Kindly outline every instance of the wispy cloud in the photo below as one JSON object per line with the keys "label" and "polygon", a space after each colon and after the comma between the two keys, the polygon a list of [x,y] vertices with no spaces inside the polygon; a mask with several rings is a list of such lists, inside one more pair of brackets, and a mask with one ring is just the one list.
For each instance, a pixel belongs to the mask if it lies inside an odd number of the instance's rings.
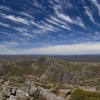
{"label": "wispy cloud", "polygon": [[27,36],[28,37],[35,38],[32,34],[28,33],[28,29],[20,27],[12,27],[12,29],[19,31],[20,35]]}
{"label": "wispy cloud", "polygon": [[2,14],[1,12],[1,17],[8,19],[12,21],[13,21],[23,24],[29,25],[29,21],[26,19],[22,18],[18,16],[10,15]]}
{"label": "wispy cloud", "polygon": [[25,12],[20,12],[20,14],[30,18],[35,18],[33,16]]}
{"label": "wispy cloud", "polygon": [[91,1],[94,6],[95,4],[95,6],[97,9],[100,17],[100,5],[98,1],[99,0],[89,0]]}
{"label": "wispy cloud", "polygon": [[55,12],[55,17],[56,15],[59,19],[60,17],[60,20],[62,20],[66,21],[70,23],[73,23],[73,21],[70,17],[70,16],[64,14],[63,11],[63,1],[61,2],[58,0],[52,0],[56,2],[57,3],[55,3],[51,1],[49,2],[52,4],[52,8],[53,8]]}
{"label": "wispy cloud", "polygon": [[0,5],[0,9],[4,10],[11,11],[12,9],[8,7]]}
{"label": "wispy cloud", "polygon": [[89,7],[84,7],[86,12],[86,15],[89,16],[90,19],[95,25],[96,23],[93,18],[91,10],[90,11]]}
{"label": "wispy cloud", "polygon": [[0,22],[0,24],[1,26],[10,27],[10,26],[11,25],[7,24]]}
{"label": "wispy cloud", "polygon": [[31,37],[32,39],[33,37],[34,36],[28,33],[23,32],[22,35]]}
{"label": "wispy cloud", "polygon": [[[75,16],[77,17],[72,17],[66,14],[64,10],[63,11],[63,6],[66,6],[64,5],[68,6],[70,3],[70,1],[66,2],[63,0],[62,2],[58,1],[53,0],[57,3],[55,3],[51,1],[49,2],[53,5],[52,8],[53,8],[55,12],[54,11],[55,15],[54,16],[50,16],[52,20],[53,19],[56,23],[57,25],[57,22],[62,23],[63,23],[63,27],[65,27],[65,23],[64,25],[65,22],[67,26],[70,24],[77,25],[85,29],[86,29],[86,28],[81,18],[82,17]],[[71,9],[73,9],[72,4],[70,5]],[[59,20],[58,21],[58,19],[59,19]],[[53,21],[53,23],[54,23],[54,22]],[[69,28],[68,27],[68,29],[69,29]]]}
{"label": "wispy cloud", "polygon": [[33,33],[40,33],[38,34],[43,33],[50,32],[51,31],[56,32],[57,30],[58,29],[53,26],[43,21],[42,21],[39,23],[37,23],[31,20],[30,23],[38,28],[39,28],[39,30],[37,29],[34,30]]}
{"label": "wispy cloud", "polygon": [[85,30],[86,28],[82,20],[81,21],[81,17],[78,16],[76,21],[75,22],[76,24],[84,28]]}
{"label": "wispy cloud", "polygon": [[13,27],[11,28],[20,32],[27,32],[28,30],[26,28],[18,27]]}
{"label": "wispy cloud", "polygon": [[2,47],[4,44],[4,47],[10,47],[15,46],[20,44],[16,42],[11,42],[5,41],[2,43]]}
{"label": "wispy cloud", "polygon": [[14,44],[14,46],[19,44],[16,42],[7,42],[9,41],[2,43],[8,46],[13,46]]}
{"label": "wispy cloud", "polygon": [[57,11],[57,16],[62,20],[67,22],[71,24],[75,24],[80,26],[85,29],[86,29],[86,28],[83,22],[80,17],[76,17],[75,19],[72,19],[68,16],[64,14],[62,14],[58,12]]}
{"label": "wispy cloud", "polygon": [[74,23],[70,17],[64,14],[62,14],[58,12],[56,12],[57,16],[63,20],[69,22],[70,23]]}
{"label": "wispy cloud", "polygon": [[62,23],[58,23],[52,20],[48,19],[46,19],[46,21],[55,25],[62,28],[69,30],[71,30],[69,26],[67,25],[62,24],[64,23],[60,24]]}
{"label": "wispy cloud", "polygon": [[33,5],[38,8],[43,9],[45,9],[45,7],[40,3],[36,0],[34,0],[34,1]]}

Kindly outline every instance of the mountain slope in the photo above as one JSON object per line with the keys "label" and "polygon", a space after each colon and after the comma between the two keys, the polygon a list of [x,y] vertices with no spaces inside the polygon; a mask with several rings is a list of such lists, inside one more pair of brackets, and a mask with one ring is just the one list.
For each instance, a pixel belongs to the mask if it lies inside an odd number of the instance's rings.
{"label": "mountain slope", "polygon": [[100,64],[98,63],[93,63],[83,62],[79,63],[71,62],[67,62],[62,60],[51,58],[45,57],[41,57],[37,59],[37,60],[32,67],[33,67],[33,74],[41,78],[42,79],[48,80],[54,82],[58,82],[72,84],[84,84],[82,83],[86,81],[84,80],[88,80],[88,81],[90,80],[97,79],[97,82],[100,77]]}

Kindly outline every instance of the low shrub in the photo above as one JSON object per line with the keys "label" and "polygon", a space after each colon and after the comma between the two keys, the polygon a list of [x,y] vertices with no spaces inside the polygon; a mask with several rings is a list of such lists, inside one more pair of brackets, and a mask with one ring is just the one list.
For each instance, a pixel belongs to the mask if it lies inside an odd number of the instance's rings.
{"label": "low shrub", "polygon": [[71,95],[71,96],[70,100],[100,100],[100,93],[96,92],[85,91],[80,89],[75,89]]}

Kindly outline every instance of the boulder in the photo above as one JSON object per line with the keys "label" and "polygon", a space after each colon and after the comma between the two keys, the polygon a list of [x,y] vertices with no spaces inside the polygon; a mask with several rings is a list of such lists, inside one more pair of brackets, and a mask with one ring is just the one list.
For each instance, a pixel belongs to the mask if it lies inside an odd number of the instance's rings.
{"label": "boulder", "polygon": [[15,86],[12,90],[11,94],[15,96],[16,94],[17,88]]}
{"label": "boulder", "polygon": [[9,80],[4,76],[2,76],[0,80],[0,84],[5,84],[3,83]]}
{"label": "boulder", "polygon": [[39,96],[39,100],[66,100],[64,98],[57,96],[54,94],[53,94],[48,90],[41,88],[43,87],[38,87],[39,93],[40,93]]}
{"label": "boulder", "polygon": [[20,89],[25,92],[29,92],[30,88],[30,83],[29,82],[25,82],[25,84],[24,82]]}
{"label": "boulder", "polygon": [[28,91],[29,95],[31,95],[32,97],[33,94],[37,89],[34,83],[31,83],[30,86],[29,93]]}
{"label": "boulder", "polygon": [[49,77],[45,74],[43,74],[40,78],[40,82],[42,83],[46,83],[46,81],[48,78]]}
{"label": "boulder", "polygon": [[0,100],[2,100],[2,94],[0,92]]}
{"label": "boulder", "polygon": [[11,87],[7,86],[3,86],[3,96],[6,97],[10,97],[12,89]]}
{"label": "boulder", "polygon": [[21,87],[21,90],[25,92],[29,93],[29,95],[33,95],[33,94],[37,89],[34,83],[29,81],[25,82]]}
{"label": "boulder", "polygon": [[58,89],[57,96],[59,96],[65,98],[70,94],[71,94],[72,89],[71,91],[71,89],[67,89],[63,90],[65,89],[60,89],[59,91]]}
{"label": "boulder", "polygon": [[10,100],[18,100],[14,97],[16,96],[11,95],[9,99]]}
{"label": "boulder", "polygon": [[33,96],[32,98],[31,96],[30,100],[34,100]]}
{"label": "boulder", "polygon": [[30,98],[29,94],[26,92],[20,91],[22,90],[17,90],[16,93],[15,99],[18,100],[29,100]]}

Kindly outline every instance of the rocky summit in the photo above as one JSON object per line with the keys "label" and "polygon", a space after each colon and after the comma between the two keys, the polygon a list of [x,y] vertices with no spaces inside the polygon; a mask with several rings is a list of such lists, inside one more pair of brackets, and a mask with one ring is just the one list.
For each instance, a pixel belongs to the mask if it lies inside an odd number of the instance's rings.
{"label": "rocky summit", "polygon": [[[36,59],[36,58],[11,58],[7,59],[3,58],[0,59],[0,100],[100,100],[100,63],[98,62],[76,62],[68,61],[50,57],[40,57]],[[91,98],[88,97],[90,96]]]}

